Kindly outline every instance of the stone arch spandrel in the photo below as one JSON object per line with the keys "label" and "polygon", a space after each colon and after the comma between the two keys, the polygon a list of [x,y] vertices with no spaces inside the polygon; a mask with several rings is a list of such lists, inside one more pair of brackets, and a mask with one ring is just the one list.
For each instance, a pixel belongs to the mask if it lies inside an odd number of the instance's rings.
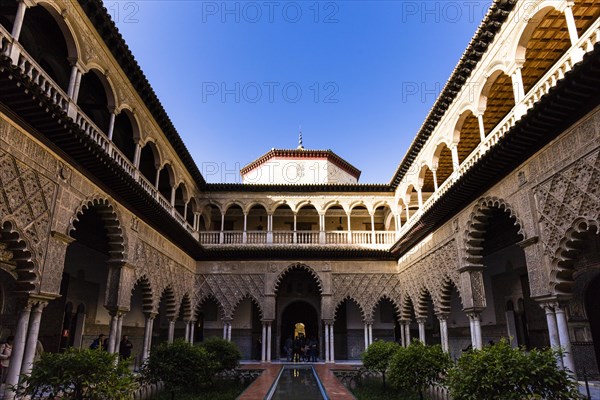
{"label": "stone arch spandrel", "polygon": [[333,298],[333,304],[338,305],[346,298],[351,298],[358,304],[363,312],[363,317],[367,320],[373,320],[373,312],[376,302],[382,297],[390,298],[394,302],[398,304],[401,297],[400,292],[400,283],[397,274],[332,274]]}
{"label": "stone arch spandrel", "polygon": [[308,272],[313,278],[317,284],[320,294],[326,293],[323,277],[314,269],[308,265],[303,263],[295,263],[291,264],[278,274],[274,281],[272,293],[277,293],[279,286],[284,278],[290,271],[295,270],[302,270]]}
{"label": "stone arch spandrel", "polygon": [[[4,150],[0,149],[0,224],[18,236],[28,250],[27,263],[23,264],[23,271],[17,272],[18,278],[18,285],[25,291],[34,292],[39,290],[41,270],[45,260],[51,229],[54,208],[58,191],[58,186],[55,182],[21,162]],[[48,274],[52,275],[50,268],[57,268],[53,275],[62,274],[62,265],[58,266],[48,266]],[[52,284],[51,292],[56,288]]]}
{"label": "stone arch spandrel", "polygon": [[202,275],[196,278],[196,286],[195,290],[197,301],[209,295],[213,296],[223,308],[223,313],[226,318],[232,318],[234,312],[240,302],[245,298],[250,297],[258,304],[262,314],[265,314],[264,299],[264,275],[260,274],[226,274],[210,274],[208,275]]}

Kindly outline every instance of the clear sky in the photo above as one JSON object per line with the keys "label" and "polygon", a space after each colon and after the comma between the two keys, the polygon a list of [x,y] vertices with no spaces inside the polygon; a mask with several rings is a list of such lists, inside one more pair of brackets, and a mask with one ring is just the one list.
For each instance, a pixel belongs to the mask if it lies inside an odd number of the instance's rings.
{"label": "clear sky", "polygon": [[388,183],[492,1],[427,1],[231,1],[169,0],[109,1],[105,4],[207,181],[212,182],[239,182],[239,169],[272,148],[296,148],[301,125],[306,148],[332,150],[362,171],[360,183]]}

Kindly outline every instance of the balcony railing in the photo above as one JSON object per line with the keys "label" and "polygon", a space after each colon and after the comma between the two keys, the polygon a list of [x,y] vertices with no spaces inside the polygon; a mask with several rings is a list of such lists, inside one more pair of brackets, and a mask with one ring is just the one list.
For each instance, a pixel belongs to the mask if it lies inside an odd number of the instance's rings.
{"label": "balcony railing", "polygon": [[199,234],[200,243],[204,245],[315,245],[338,246],[353,246],[373,248],[388,248],[396,241],[396,231],[328,231],[324,232],[316,231],[275,231],[271,232],[259,231],[201,231]]}
{"label": "balcony railing", "polygon": [[18,41],[14,41],[11,35],[4,27],[0,26],[0,50],[2,54],[9,57],[18,70],[40,89],[43,94],[67,114],[84,133],[88,137],[102,149],[112,159],[148,193],[181,225],[191,234],[195,233],[193,228],[158,191],[138,170],[132,162],[109,140],[107,136],[69,97],[63,90],[24,49]]}
{"label": "balcony railing", "polygon": [[481,142],[461,164],[457,172],[453,174],[440,185],[437,191],[424,202],[421,208],[414,214],[409,219],[398,232],[398,237],[404,236],[419,220],[422,214],[433,206],[438,199],[443,196],[459,177],[463,175],[492,147],[513,127],[523,113],[531,108],[558,83],[573,66],[582,59],[584,54],[593,50],[595,44],[600,42],[600,19],[598,19],[592,25],[580,38],[575,45],[571,46],[563,55],[526,94],[523,100],[516,104],[511,110],[495,127],[487,136],[484,142]]}

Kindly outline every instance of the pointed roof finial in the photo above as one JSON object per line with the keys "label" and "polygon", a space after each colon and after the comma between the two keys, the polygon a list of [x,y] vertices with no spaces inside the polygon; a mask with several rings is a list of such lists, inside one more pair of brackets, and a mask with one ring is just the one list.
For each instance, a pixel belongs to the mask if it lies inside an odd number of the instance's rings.
{"label": "pointed roof finial", "polygon": [[297,149],[304,149],[303,143],[302,132],[301,126],[300,124],[299,131],[299,143]]}

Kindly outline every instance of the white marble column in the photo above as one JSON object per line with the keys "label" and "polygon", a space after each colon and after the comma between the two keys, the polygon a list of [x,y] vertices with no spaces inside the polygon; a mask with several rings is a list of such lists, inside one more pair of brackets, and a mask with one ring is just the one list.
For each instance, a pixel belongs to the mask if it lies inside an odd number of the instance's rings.
{"label": "white marble column", "polygon": [[117,330],[115,338],[116,338],[115,345],[115,353],[119,353],[120,349],[120,344],[122,337],[122,328],[124,316],[124,313],[120,312],[119,312],[117,316]]}
{"label": "white marble column", "polygon": [[195,328],[196,322],[197,321],[193,320],[191,321],[190,322],[190,340],[189,338],[190,344],[192,344],[193,345],[195,341]]}
{"label": "white marble column", "polygon": [[559,337],[559,341],[561,346],[563,350],[563,366],[575,376],[575,366],[567,320],[563,307],[563,306],[557,303],[554,308],[557,324],[557,328]]}
{"label": "white marble column", "polygon": [[25,350],[21,370],[21,374],[28,375],[31,373],[37,347],[41,317],[43,310],[46,306],[48,302],[42,301],[37,303],[33,306],[30,318]]}
{"label": "white marble column", "polygon": [[449,351],[448,329],[447,325],[447,321],[448,315],[446,314],[438,314],[437,317],[439,321],[440,327],[440,332],[441,346],[444,352],[448,353]]}
{"label": "white marble column", "polygon": [[410,324],[410,320],[407,320],[405,324],[405,331],[406,347],[410,346],[411,342]]}
{"label": "white marble column", "polygon": [[109,334],[107,348],[106,350],[110,353],[115,353],[115,348],[118,341],[116,337],[117,333],[118,317],[116,311],[112,311],[108,314],[110,314]]}
{"label": "white marble column", "polygon": [[325,361],[326,363],[329,362],[330,352],[329,347],[330,343],[329,338],[329,323],[327,322],[324,323],[325,329]]}
{"label": "white marble column", "polygon": [[262,333],[261,352],[261,361],[264,362],[266,361],[266,351],[267,331],[267,323],[263,321],[262,324]]}
{"label": "white marble column", "polygon": [[169,320],[168,337],[168,343],[173,343],[174,339],[175,321],[176,320]]}
{"label": "white marble column", "polygon": [[334,337],[334,324],[332,323],[329,325],[330,329],[330,333],[329,337],[330,341],[330,362],[335,362],[335,357]]}
{"label": "white marble column", "polygon": [[185,323],[185,341],[189,343],[190,341],[189,335],[190,333],[190,323],[191,322],[187,321]]}
{"label": "white marble column", "polygon": [[14,399],[15,393],[10,388],[18,383],[18,380],[21,369],[25,348],[32,305],[28,302],[20,312],[16,330],[14,337],[13,346],[9,366],[6,377],[6,381],[4,399]]}
{"label": "white marble column", "polygon": [[[450,146],[451,154],[452,158],[453,170],[455,174],[458,173],[460,164],[457,147],[457,144],[454,144]],[[457,179],[456,175],[454,179]]]}
{"label": "white marble column", "polygon": [[231,342],[232,327],[232,323],[230,322],[229,321],[227,328],[227,341]]}
{"label": "white marble column", "polygon": [[405,325],[404,321],[401,320],[399,323],[400,323],[401,345],[404,347],[408,346],[407,345],[406,340],[405,329]]}
{"label": "white marble column", "polygon": [[[553,350],[560,350],[560,341],[556,317],[554,309],[554,304],[550,303],[546,303],[541,305],[545,312],[548,328],[549,337],[550,345]],[[562,357],[557,357],[557,364],[560,368],[564,368]]]}
{"label": "white marble column", "polygon": [[472,343],[472,347],[475,349],[482,349],[482,338],[481,333],[480,316],[480,312],[468,312],[467,314],[469,318],[470,324],[471,335]]}
{"label": "white marble column", "polygon": [[271,362],[271,358],[272,338],[272,329],[271,322],[270,320],[267,324],[267,341],[266,354],[267,362]]}
{"label": "white marble column", "polygon": [[369,324],[365,322],[364,325],[364,346],[366,351],[368,347],[369,346],[369,342],[368,327]]}
{"label": "white marble column", "polygon": [[18,3],[18,7],[12,29],[11,35],[14,39],[16,41],[19,39],[23,23],[26,10],[28,6],[24,0],[20,0]]}
{"label": "white marble column", "polygon": [[144,360],[148,358],[150,352],[152,337],[152,330],[154,318],[157,316],[153,313],[146,313],[145,323],[144,338],[143,343],[142,356]]}
{"label": "white marble column", "polygon": [[484,126],[483,113],[478,113],[477,115],[478,125],[480,137],[480,141],[481,143],[485,142],[486,135]]}
{"label": "white marble column", "polygon": [[372,329],[373,325],[371,322],[368,326],[368,336],[369,344],[370,346],[373,342],[373,334]]}
{"label": "white marble column", "polygon": [[425,327],[426,319],[424,318],[418,318],[417,320],[419,332],[419,340],[424,344],[426,344],[426,336]]}

